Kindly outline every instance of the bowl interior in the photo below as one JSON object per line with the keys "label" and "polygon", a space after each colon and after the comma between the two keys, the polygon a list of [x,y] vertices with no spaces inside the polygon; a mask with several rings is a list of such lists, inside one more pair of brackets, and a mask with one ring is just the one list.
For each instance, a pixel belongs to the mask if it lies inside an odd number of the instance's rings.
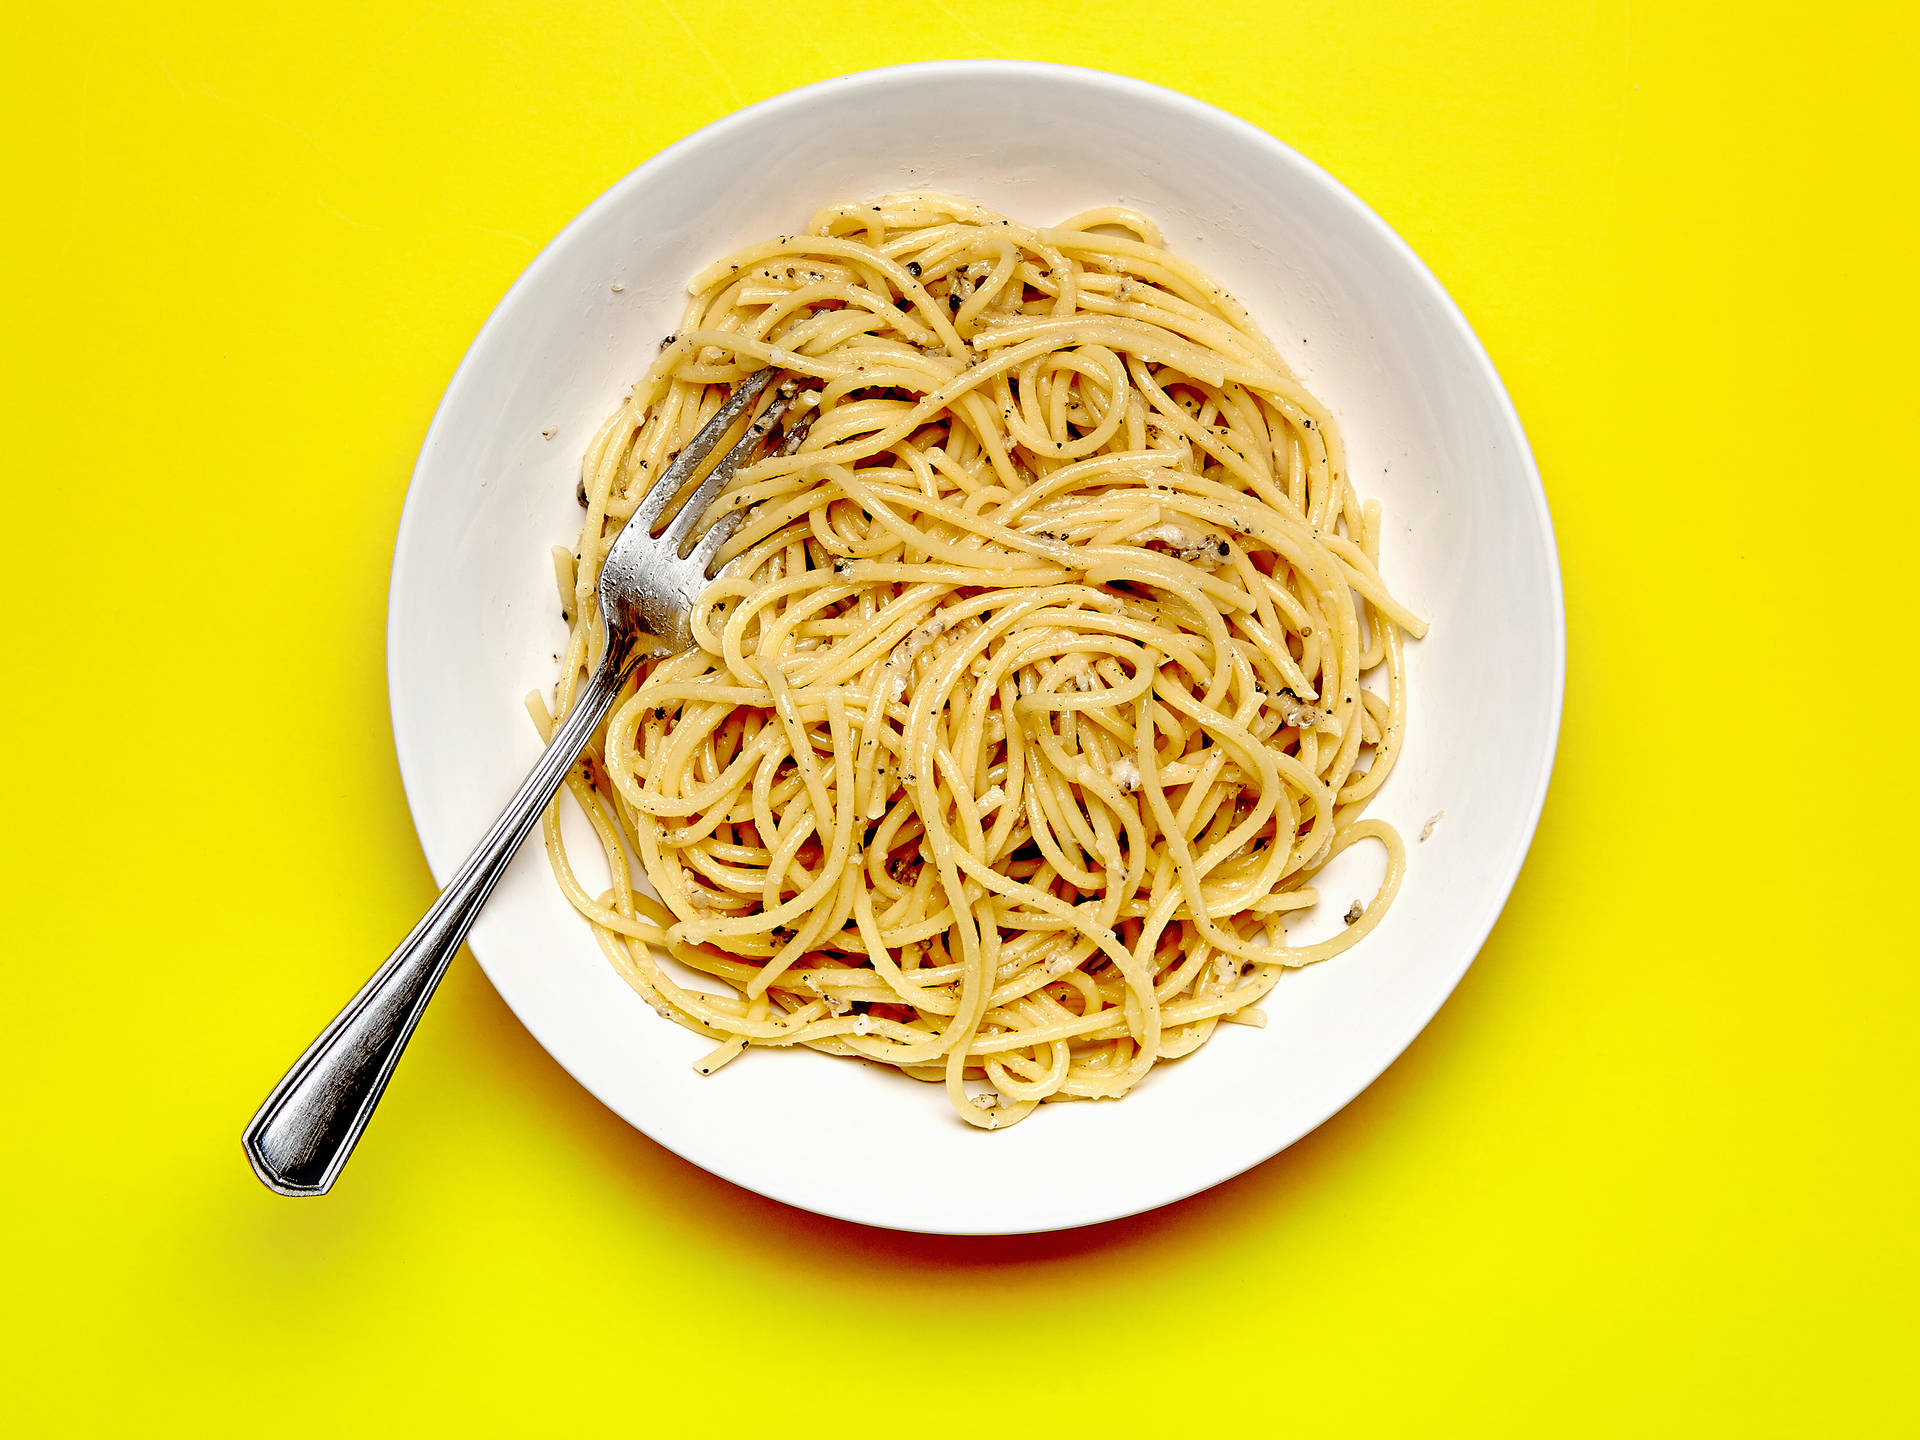
{"label": "bowl interior", "polygon": [[[473,931],[471,948],[508,1004],[554,1056],[618,1114],[695,1163],[770,1196],[823,1213],[901,1228],[966,1233],[1029,1231],[1099,1221],[1184,1197],[1270,1156],[1347,1102],[1399,1053],[1449,994],[1498,915],[1536,824],[1556,743],[1563,667],[1559,574],[1545,503],[1520,426],[1495,373],[1459,312],[1404,244],[1343,187],[1265,133],[1179,94],[1093,72],[1000,62],[963,62],[871,72],[795,91],[706,128],[624,178],[543,251],[489,319],[445,394],[413,474],[397,545],[389,608],[389,685],[398,757],[427,860],[444,883],[538,753],[520,698],[551,683],[563,633],[547,550],[576,539],[581,448],[679,318],[685,277],[733,246],[799,226],[821,203],[913,187],[953,191],[1038,223],[1119,199],[1153,215],[1177,249],[1240,297],[1341,424],[1359,488],[1388,507],[1382,566],[1397,593],[1434,623],[1431,637],[1410,647],[1410,712],[1405,758],[1373,807],[1408,837],[1411,869],[1397,905],[1364,944],[1329,964],[1288,976],[1267,1003],[1267,1028],[1227,1027],[1194,1057],[1159,1068],[1123,1102],[1048,1106],[1014,1129],[985,1135],[953,1120],[938,1089],[810,1052],[752,1052],[710,1079],[691,1069],[703,1041],[654,1015],[616,976],[554,884],[537,843],[523,851]],[[1323,884],[1326,928],[1378,878],[1378,860],[1359,846]]]}

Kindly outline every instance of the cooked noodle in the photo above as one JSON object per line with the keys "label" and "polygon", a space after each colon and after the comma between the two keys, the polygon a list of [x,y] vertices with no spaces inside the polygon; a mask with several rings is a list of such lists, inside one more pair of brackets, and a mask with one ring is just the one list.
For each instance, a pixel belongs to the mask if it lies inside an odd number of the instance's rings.
{"label": "cooked noodle", "polygon": [[[649,485],[741,377],[770,364],[809,386],[806,435],[742,471],[710,515],[745,514],[692,621],[698,648],[644,665],[567,785],[597,834],[612,886],[590,895],[564,851],[555,805],[544,824],[557,879],[626,981],[664,1015],[714,1041],[703,1074],[754,1046],[805,1045],[943,1082],[958,1115],[985,1129],[1014,1123],[1044,1099],[1122,1096],[1158,1061],[1192,1053],[1222,1020],[1263,1023],[1257,1004],[1285,970],[1337,956],[1376,926],[1401,884],[1405,852],[1394,829],[1361,813],[1392,768],[1406,724],[1402,636],[1425,631],[1379,578],[1380,506],[1354,493],[1334,424],[1238,306],[1130,210],[1102,208],[1038,230],[950,197],[914,193],[822,210],[802,233],[752,245],[695,276],[684,324],[585,453],[580,544],[555,556],[570,632],[552,714],[564,714],[602,644],[594,588],[604,552]],[[1290,945],[1285,922],[1318,899],[1308,880],[1359,839],[1379,841],[1388,859],[1380,890],[1330,939]],[[723,994],[679,982],[659,952],[721,983]],[[636,890],[630,852],[664,904]]]}

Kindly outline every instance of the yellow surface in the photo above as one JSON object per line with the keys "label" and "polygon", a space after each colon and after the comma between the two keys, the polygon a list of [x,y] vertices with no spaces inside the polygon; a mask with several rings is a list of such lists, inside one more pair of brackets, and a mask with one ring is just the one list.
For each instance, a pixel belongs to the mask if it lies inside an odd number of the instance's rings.
{"label": "yellow surface", "polygon": [[[771,6],[350,4],[303,16],[253,4],[156,7],[111,3],[16,12],[0,57],[4,189],[6,789],[3,1402],[11,1433],[1094,1434],[1912,1434],[1915,1313],[1915,526],[1914,41],[1896,6],[1336,3],[1141,10],[1106,3]],[[1484,337],[1530,429],[1556,515],[1567,581],[1571,679],[1558,771],[1537,845],[1504,920],[1458,994],[1400,1064],[1325,1129],[1245,1178],[1159,1214],[1061,1237],[982,1242],[913,1239],[820,1220],[732,1190],[631,1133],[546,1059],[463,956],[337,1194],[321,1202],[271,1199],[244,1168],[237,1132],[274,1077],[430,899],[389,748],[381,639],[389,549],[413,453],[466,341],[539,244],[625,169],[709,118],[792,85],[890,60],[992,54],[1075,61],[1141,75],[1225,105],[1300,147],[1358,190],[1427,258]]]}

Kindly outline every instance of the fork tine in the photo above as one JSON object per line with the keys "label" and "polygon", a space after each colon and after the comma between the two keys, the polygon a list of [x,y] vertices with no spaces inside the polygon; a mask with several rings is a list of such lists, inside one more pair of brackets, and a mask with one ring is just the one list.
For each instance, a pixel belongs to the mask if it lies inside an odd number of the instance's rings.
{"label": "fork tine", "polygon": [[770,367],[754,373],[738,384],[719,409],[657,478],[628,522],[649,534],[668,504],[743,412],[750,408],[778,372]]}
{"label": "fork tine", "polygon": [[[698,567],[702,576],[708,573],[718,552],[739,528],[746,518],[746,510],[734,509],[722,515],[694,546],[689,557]],[[796,453],[811,427],[812,415],[806,415],[783,431],[775,454],[785,457]]]}
{"label": "fork tine", "polygon": [[742,463],[765,442],[794,398],[795,387],[789,382],[782,385],[771,403],[749,426],[740,439],[714,467],[669,523],[661,537],[677,554],[714,499],[733,478]]}
{"label": "fork tine", "polygon": [[782,458],[795,454],[807,436],[815,417],[808,413],[792,425],[785,429],[775,453]]}
{"label": "fork tine", "polygon": [[745,520],[744,510],[733,510],[721,516],[696,544],[688,557],[698,568],[700,574],[705,577],[711,568],[714,557]]}

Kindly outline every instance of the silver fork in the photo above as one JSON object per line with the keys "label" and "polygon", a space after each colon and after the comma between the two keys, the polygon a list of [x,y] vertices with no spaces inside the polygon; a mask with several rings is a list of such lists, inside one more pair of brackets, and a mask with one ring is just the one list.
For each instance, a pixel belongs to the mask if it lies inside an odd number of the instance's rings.
{"label": "silver fork", "polygon": [[[286,1196],[322,1195],[331,1187],[367,1123],[425,1007],[487,897],[642,658],[689,648],[688,618],[718,553],[741,519],[732,511],[688,549],[693,526],[747,458],[763,447],[796,394],[792,381],[784,383],[656,537],[653,531],[702,463],[767,390],[777,372],[764,368],[741,381],[707,424],[667,467],[619,533],[603,565],[596,592],[606,640],[603,656],[539,759],[485,836],[416,927],[280,1081],[244,1131],[243,1145],[254,1171],[271,1190]],[[782,448],[796,447],[805,426],[794,426]]]}

